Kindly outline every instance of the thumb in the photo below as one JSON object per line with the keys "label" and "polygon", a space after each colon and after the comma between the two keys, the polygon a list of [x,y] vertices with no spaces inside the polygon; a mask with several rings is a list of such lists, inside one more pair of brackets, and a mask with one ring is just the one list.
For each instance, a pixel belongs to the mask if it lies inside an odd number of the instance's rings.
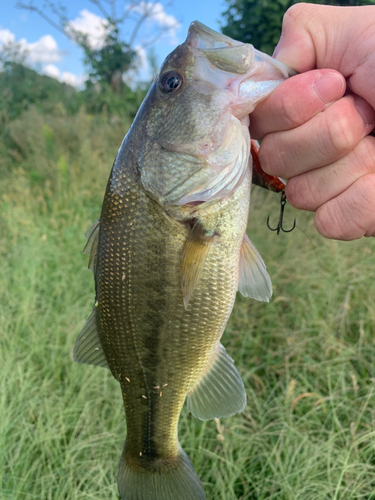
{"label": "thumb", "polygon": [[343,7],[300,3],[292,6],[284,15],[282,33],[279,43],[275,50],[274,57],[281,61],[299,73],[317,69],[327,68],[337,70],[347,79],[347,88],[353,93],[363,98],[375,109],[375,85],[374,81],[375,67],[375,5],[348,7]]}
{"label": "thumb", "polygon": [[299,3],[294,5],[286,11],[283,21],[281,38],[274,52],[273,57],[277,58],[298,72],[303,72],[318,68],[329,68],[339,70],[340,57],[333,57],[338,60],[336,64],[329,49],[334,46],[336,51],[345,51],[347,35],[345,31],[348,8]]}

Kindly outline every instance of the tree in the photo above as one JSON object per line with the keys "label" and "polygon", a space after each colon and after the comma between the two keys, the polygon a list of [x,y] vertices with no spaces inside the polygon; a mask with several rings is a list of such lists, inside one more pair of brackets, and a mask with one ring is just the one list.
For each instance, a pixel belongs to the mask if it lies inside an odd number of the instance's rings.
{"label": "tree", "polygon": [[7,60],[3,60],[3,69],[0,73],[0,135],[4,134],[4,126],[21,115],[26,110],[31,106],[36,107],[39,111],[52,114],[56,112],[60,115],[67,113],[72,114],[77,112],[82,102],[82,98],[78,92],[72,87],[46,75],[42,75],[18,62]]}
{"label": "tree", "polygon": [[[163,34],[177,27],[178,23],[170,16],[166,16],[162,5],[159,0],[126,0],[122,3],[123,11],[119,13],[118,0],[89,0],[97,9],[103,17],[102,28],[104,35],[102,43],[94,45],[87,34],[76,27],[69,18],[65,7],[54,0],[45,0],[41,8],[34,5],[33,0],[28,0],[28,4],[20,0],[15,4],[19,8],[35,12],[55,28],[83,49],[85,56],[84,60],[90,71],[89,75],[91,84],[98,84],[103,88],[109,86],[112,91],[120,93],[123,87],[123,75],[137,65],[137,51],[135,46],[141,27],[148,21],[158,20],[157,25],[152,37],[148,39],[143,39],[139,46],[143,48],[150,46]],[[126,24],[127,29],[132,22],[132,28],[126,40],[122,37]],[[169,6],[171,2],[165,5]]]}
{"label": "tree", "polygon": [[[271,55],[280,37],[283,16],[286,10],[294,4],[299,3],[298,0],[226,0],[228,8],[223,14],[224,22],[222,26],[222,32],[226,35],[241,41],[252,44],[258,49]],[[310,3],[334,5],[348,6],[361,5],[367,5],[375,2],[375,0],[363,1],[365,0],[345,0],[341,1],[329,0],[309,0]]]}
{"label": "tree", "polygon": [[3,68],[4,69],[8,64],[13,63],[21,65],[24,65],[29,54],[29,51],[23,47],[21,43],[12,41],[9,41],[2,44],[0,48],[0,62]]}
{"label": "tree", "polygon": [[137,59],[137,55],[136,51],[130,48],[128,44],[120,40],[118,30],[116,26],[108,22],[107,33],[102,47],[98,49],[93,49],[87,40],[87,35],[82,35],[79,42],[84,51],[85,55],[84,62],[92,69],[89,75],[92,83],[100,83],[102,87],[107,83],[113,92],[120,93],[122,85],[122,75],[132,68]]}

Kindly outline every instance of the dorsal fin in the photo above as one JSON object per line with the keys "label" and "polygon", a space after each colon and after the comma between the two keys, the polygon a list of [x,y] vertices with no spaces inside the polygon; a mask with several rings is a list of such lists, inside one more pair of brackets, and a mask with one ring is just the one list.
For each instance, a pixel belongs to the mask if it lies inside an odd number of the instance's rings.
{"label": "dorsal fin", "polygon": [[181,282],[185,309],[187,309],[189,301],[198,282],[203,270],[205,261],[211,246],[214,236],[215,235],[207,236],[199,222],[196,221],[185,242],[182,250],[181,271]]}
{"label": "dorsal fin", "polygon": [[260,301],[264,301],[269,302],[269,300],[272,295],[272,284],[264,263],[259,253],[245,233],[242,244],[240,254],[239,284],[238,288],[241,294],[246,297],[250,297]]}

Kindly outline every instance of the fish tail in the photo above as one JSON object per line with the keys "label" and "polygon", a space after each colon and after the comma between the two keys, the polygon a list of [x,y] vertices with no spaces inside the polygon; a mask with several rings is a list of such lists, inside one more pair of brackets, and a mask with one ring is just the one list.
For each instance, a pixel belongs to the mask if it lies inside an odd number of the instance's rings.
{"label": "fish tail", "polygon": [[136,458],[127,455],[125,444],[119,467],[118,478],[118,488],[122,500],[207,500],[201,483],[189,459],[185,453],[181,448],[179,453],[173,457],[158,459],[140,456]]}

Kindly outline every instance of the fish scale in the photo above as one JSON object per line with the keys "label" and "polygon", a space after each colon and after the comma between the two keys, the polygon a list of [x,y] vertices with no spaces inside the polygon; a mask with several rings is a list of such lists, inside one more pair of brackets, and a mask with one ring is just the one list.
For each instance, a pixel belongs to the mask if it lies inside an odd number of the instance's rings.
{"label": "fish scale", "polygon": [[[112,372],[120,381],[126,410],[128,435],[127,452],[133,461],[143,462],[150,458],[166,458],[178,455],[179,449],[177,434],[178,419],[187,393],[194,385],[213,354],[233,306],[234,295],[237,288],[237,276],[238,258],[242,237],[229,238],[229,245],[217,245],[209,257],[206,268],[187,311],[183,306],[180,278],[180,257],[187,233],[183,226],[179,229],[162,214],[160,207],[133,182],[129,182],[130,176],[117,175],[115,170],[109,182],[116,193],[121,192],[125,202],[119,203],[116,196],[107,196],[102,211],[99,237],[98,288],[98,316],[100,327],[100,339]],[[233,212],[216,224],[218,230],[227,231],[232,215],[246,222],[248,203],[239,210],[238,203],[233,203]],[[167,381],[169,386],[160,399],[160,394],[152,394],[150,388]],[[246,182],[236,194],[239,199],[247,196]],[[118,169],[122,173],[127,164],[124,157],[124,166]],[[116,254],[122,255],[121,264]]]}
{"label": "fish scale", "polygon": [[96,295],[95,307],[76,342],[74,356],[77,361],[108,367],[121,386],[126,416],[127,436],[119,467],[118,486],[122,500],[205,500],[204,490],[188,458],[179,445],[177,432],[179,417],[186,398],[188,410],[195,416],[202,419],[226,417],[242,411],[246,403],[246,393],[240,376],[220,340],[232,309],[237,289],[246,296],[268,301],[273,289],[262,259],[246,235],[252,173],[248,113],[284,79],[289,75],[287,68],[255,50],[252,46],[235,41],[196,22],[190,26],[187,40],[167,57],[119,150],[109,178],[99,221],[87,231],[88,243],[84,251],[90,253],[90,267],[94,270]]}
{"label": "fish scale", "polygon": [[[127,202],[115,204],[112,196],[108,196],[103,206],[99,239],[100,256],[98,266],[98,315],[100,326],[100,339],[111,369],[121,384],[125,407],[132,409],[127,414],[128,446],[133,450],[134,458],[141,452],[144,461],[150,451],[157,457],[167,457],[178,452],[177,427],[178,419],[186,394],[196,382],[212,355],[233,305],[234,294],[237,287],[237,276],[233,271],[237,264],[242,237],[235,239],[230,238],[230,246],[217,245],[208,260],[206,270],[187,311],[183,306],[180,278],[180,258],[187,231],[183,226],[179,229],[162,214],[160,206],[144,194],[143,190],[133,182],[129,182],[130,176],[119,175],[114,171],[109,183],[116,192],[121,192]],[[151,394],[150,388],[168,381],[168,389],[163,392],[162,398],[157,394]],[[151,435],[142,416],[147,413],[157,431]],[[247,203],[240,213],[234,203],[233,210],[241,220],[246,221]],[[227,229],[229,218],[222,219],[219,228]],[[124,256],[121,265],[116,255],[117,251]],[[117,169],[122,173],[126,165],[126,157],[123,165]],[[241,196],[248,195],[244,184]],[[228,259],[228,253],[233,261],[233,266]],[[107,316],[106,312],[110,307],[111,315]]]}

